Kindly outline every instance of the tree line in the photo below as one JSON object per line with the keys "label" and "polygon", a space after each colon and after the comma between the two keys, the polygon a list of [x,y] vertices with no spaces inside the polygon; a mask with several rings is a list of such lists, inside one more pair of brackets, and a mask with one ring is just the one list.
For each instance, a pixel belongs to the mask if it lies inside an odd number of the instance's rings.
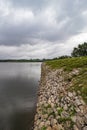
{"label": "tree line", "polygon": [[85,41],[83,44],[79,44],[78,47],[75,47],[72,52],[71,55],[71,56],[76,57],[83,56],[87,56],[87,43]]}
{"label": "tree line", "polygon": [[71,56],[66,56],[68,55],[61,56],[57,58],[54,58],[55,60],[58,59],[70,58],[75,57],[87,56],[87,42],[82,43],[84,44],[80,44],[76,47],[74,47],[73,52],[72,50]]}

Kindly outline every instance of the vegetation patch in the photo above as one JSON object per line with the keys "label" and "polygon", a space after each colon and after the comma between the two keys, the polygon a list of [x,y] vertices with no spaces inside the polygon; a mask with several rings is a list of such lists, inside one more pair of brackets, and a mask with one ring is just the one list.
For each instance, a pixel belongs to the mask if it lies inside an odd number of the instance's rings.
{"label": "vegetation patch", "polygon": [[73,105],[68,109],[70,109],[69,113],[70,117],[75,115],[76,113],[75,106]]}
{"label": "vegetation patch", "polygon": [[85,57],[78,57],[74,58],[76,57],[72,58],[60,59],[58,60],[46,61],[47,66],[48,65],[53,69],[61,69],[62,68],[66,71],[71,71],[76,68],[78,68],[87,67],[87,56]]}
{"label": "vegetation patch", "polygon": [[42,130],[46,130],[48,128],[44,126],[40,129]]}
{"label": "vegetation patch", "polygon": [[62,111],[63,113],[63,108],[59,107],[57,108],[58,114],[59,115],[61,115]]}
{"label": "vegetation patch", "polygon": [[87,104],[87,67],[83,67],[80,72],[79,75],[74,78],[73,77],[72,83],[73,81],[73,84],[70,89],[72,90],[70,91],[74,90],[77,94],[81,95],[86,104]]}
{"label": "vegetation patch", "polygon": [[70,117],[64,118],[60,117],[58,120],[59,123],[61,123],[65,125],[65,124],[69,126],[66,127],[71,130],[72,128],[73,130],[74,123]]}
{"label": "vegetation patch", "polygon": [[73,89],[76,93],[81,95],[86,104],[87,104],[87,56],[83,56],[85,57],[79,57],[69,58],[56,60],[48,61],[45,63],[52,68],[50,69],[59,69],[63,68],[64,71],[68,73],[74,70],[75,69],[79,69],[80,71],[78,75],[74,75],[74,77],[72,74],[72,77],[65,77],[65,80],[69,81],[67,82],[72,82],[72,86],[70,88],[71,92]]}

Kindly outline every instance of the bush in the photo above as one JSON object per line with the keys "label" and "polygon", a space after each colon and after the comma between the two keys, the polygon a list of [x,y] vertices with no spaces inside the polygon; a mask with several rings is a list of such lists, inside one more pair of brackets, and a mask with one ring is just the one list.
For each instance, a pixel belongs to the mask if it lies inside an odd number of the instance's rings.
{"label": "bush", "polygon": [[70,54],[74,57],[85,56],[87,56],[87,43],[85,41],[83,44],[79,44],[77,48],[76,47],[74,48],[72,53]]}

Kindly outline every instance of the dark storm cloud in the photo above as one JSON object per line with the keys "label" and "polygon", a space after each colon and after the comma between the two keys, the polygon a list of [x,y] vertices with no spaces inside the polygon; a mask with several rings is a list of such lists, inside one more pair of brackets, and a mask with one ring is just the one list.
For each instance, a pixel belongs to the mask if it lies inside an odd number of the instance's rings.
{"label": "dark storm cloud", "polygon": [[22,25],[6,25],[5,29],[3,26],[2,29],[0,37],[0,41],[2,45],[2,43],[5,45],[15,45],[26,44],[31,41],[31,39],[36,37],[36,35],[35,35],[38,30],[37,26],[36,28],[35,28],[31,26],[32,27],[28,26],[28,22],[27,24],[23,23]]}
{"label": "dark storm cloud", "polygon": [[[7,52],[5,56],[8,57],[12,53],[11,50],[12,49],[14,53],[11,57],[23,57],[23,55],[30,57],[35,57],[32,53],[33,53],[34,51],[37,58],[41,54],[46,57],[51,57],[52,55],[60,55],[64,52],[58,51],[54,54],[53,53],[54,51],[56,46],[61,49],[65,47],[67,49],[65,53],[67,53],[67,54],[71,51],[71,45],[67,45],[68,41],[74,36],[76,40],[76,36],[81,35],[81,32],[84,32],[85,29],[87,29],[87,0],[73,0],[75,1],[67,0],[1,0],[0,3],[0,47],[4,48]],[[32,49],[32,45],[34,49],[33,51]],[[26,48],[28,48],[27,52],[26,50]],[[43,47],[42,43],[43,44],[45,45]],[[68,46],[70,47],[70,49],[69,50]],[[41,48],[41,51],[38,50]],[[63,43],[63,46],[59,46],[62,45]],[[25,49],[25,51],[22,50]],[[30,53],[32,54],[29,53],[28,52],[32,52]],[[71,42],[72,44],[72,39]],[[51,48],[49,49],[46,48]],[[56,53],[59,52],[58,54]]]}
{"label": "dark storm cloud", "polygon": [[36,11],[40,9],[42,9],[42,7],[47,5],[48,1],[49,0],[9,0],[12,4],[14,6],[18,8],[22,8],[20,7],[25,8],[29,8]]}
{"label": "dark storm cloud", "polygon": [[[11,45],[15,44],[17,45],[26,43],[30,42],[34,43],[30,40],[33,39],[39,39],[41,38],[45,40],[52,41],[50,42],[56,41],[65,40],[71,35],[73,35],[79,32],[83,28],[85,27],[85,22],[81,13],[81,11],[85,10],[86,8],[87,3],[86,0],[83,0],[83,2],[79,0],[72,1],[68,0],[57,1],[57,0],[52,1],[52,0],[48,2],[47,0],[14,0],[9,0],[9,3],[10,1],[13,9],[14,7],[14,11],[19,8],[27,8],[27,7],[32,10],[33,9],[32,13],[33,13],[34,16],[35,10],[39,10],[40,7],[42,12],[37,12],[39,13],[35,15],[33,20],[30,22],[32,22],[31,25],[28,21],[28,19],[23,19],[23,22],[17,25],[15,25],[12,14],[13,15],[17,15],[13,13],[9,14],[7,18],[6,19],[2,18],[3,22],[5,22],[3,26],[1,28],[0,35],[1,35],[0,39],[0,43],[6,45],[4,44]],[[44,16],[44,11],[48,9],[48,14],[46,14],[49,18],[49,13],[54,13],[50,11],[55,11],[55,15],[50,16],[54,19],[52,27],[51,26],[50,22],[46,21],[47,16]],[[65,23],[59,29],[58,27],[65,19]],[[43,22],[42,20],[40,24],[40,17],[44,17]],[[49,9],[51,6],[52,10],[49,10]],[[11,19],[11,20],[9,24],[9,19]],[[54,21],[56,21],[56,26],[54,22]],[[7,23],[4,21],[5,19],[7,22]],[[58,10],[59,8],[59,12],[57,12]],[[51,20],[50,17],[49,20]],[[19,17],[20,19],[20,14]],[[67,20],[68,17],[68,22]],[[25,15],[24,13],[23,15]]]}

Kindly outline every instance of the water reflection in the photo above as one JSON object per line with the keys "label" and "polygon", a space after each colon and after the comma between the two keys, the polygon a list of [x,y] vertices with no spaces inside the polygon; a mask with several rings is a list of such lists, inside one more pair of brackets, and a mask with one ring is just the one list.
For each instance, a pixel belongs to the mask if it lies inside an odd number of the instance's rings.
{"label": "water reflection", "polygon": [[31,130],[33,120],[34,116],[36,99],[37,95],[38,81],[40,77],[40,67],[41,63],[0,63],[0,130]]}

